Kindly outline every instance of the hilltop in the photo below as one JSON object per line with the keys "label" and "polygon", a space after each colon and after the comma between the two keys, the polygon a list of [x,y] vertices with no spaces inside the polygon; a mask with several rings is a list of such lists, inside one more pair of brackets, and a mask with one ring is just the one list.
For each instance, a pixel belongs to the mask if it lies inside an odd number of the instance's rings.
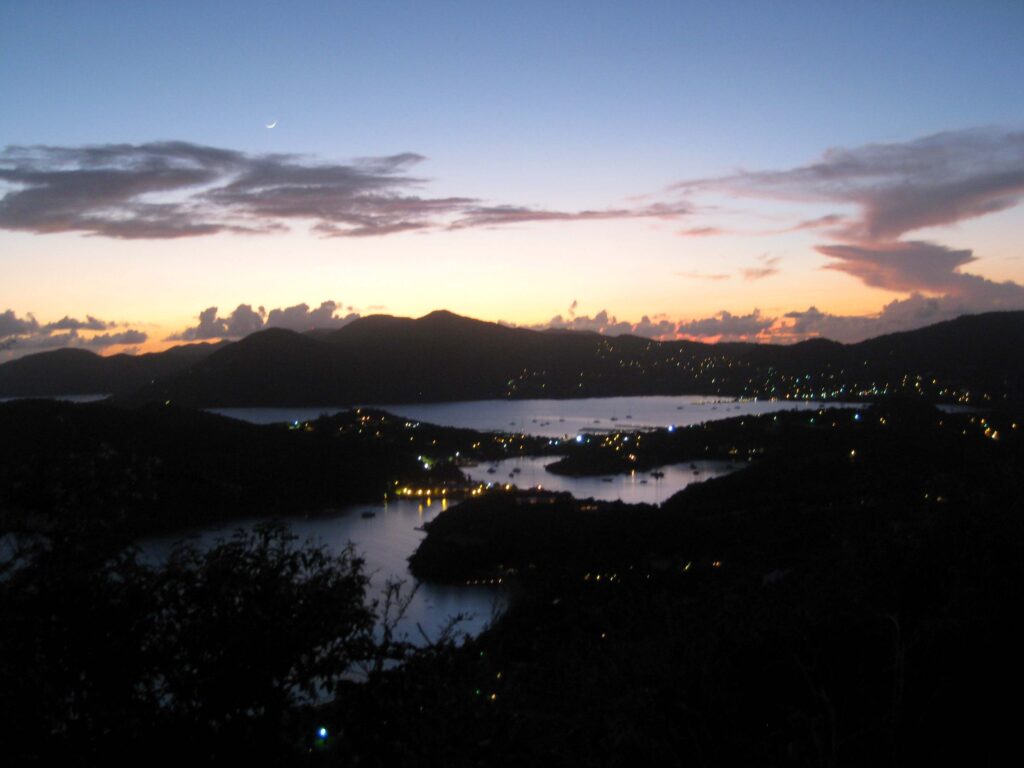
{"label": "hilltop", "polygon": [[75,350],[29,356],[0,366],[0,397],[108,392],[125,405],[170,401],[187,407],[306,406],[467,400],[697,394],[788,399],[854,400],[896,393],[911,394],[930,401],[983,405],[1024,399],[1024,311],[965,316],[917,330],[885,335],[853,345],[818,339],[788,345],[652,340],[629,335],[613,337],[581,331],[540,331],[510,327],[438,311],[416,319],[380,315],[361,318],[336,331],[295,332],[272,328],[220,346],[196,345],[154,355],[102,357]]}

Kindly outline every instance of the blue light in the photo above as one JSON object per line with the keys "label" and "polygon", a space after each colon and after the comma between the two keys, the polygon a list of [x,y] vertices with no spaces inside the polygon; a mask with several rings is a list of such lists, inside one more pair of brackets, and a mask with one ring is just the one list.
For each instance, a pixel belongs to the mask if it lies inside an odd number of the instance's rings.
{"label": "blue light", "polygon": [[669,425],[667,429],[667,431],[671,433],[675,431],[675,425]]}
{"label": "blue light", "polygon": [[575,439],[577,443],[582,443],[584,439],[582,435],[577,435]]}
{"label": "blue light", "polygon": [[325,740],[328,735],[328,730],[322,726],[317,729],[316,733],[317,737],[321,740]]}

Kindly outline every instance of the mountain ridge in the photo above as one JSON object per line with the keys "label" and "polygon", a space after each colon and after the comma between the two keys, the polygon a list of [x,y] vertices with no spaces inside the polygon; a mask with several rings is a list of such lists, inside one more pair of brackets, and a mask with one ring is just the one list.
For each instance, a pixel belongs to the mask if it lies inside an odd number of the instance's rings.
{"label": "mountain ridge", "polygon": [[[547,398],[691,394],[754,397],[849,399],[902,392],[937,400],[970,404],[1024,399],[1024,363],[1018,351],[1024,343],[1024,312],[1000,312],[965,316],[912,331],[889,334],[849,345],[818,337],[789,345],[728,342],[713,344],[684,340],[656,341],[628,334],[614,337],[582,331],[547,332],[501,325],[438,310],[417,319],[373,314],[336,330],[299,333],[279,328],[265,329],[235,342],[192,350],[184,347],[144,356],[74,357],[72,368],[91,368],[93,379],[103,379],[97,371],[106,366],[120,375],[114,399],[125,404],[172,401],[197,407],[334,405],[540,397]],[[0,396],[73,394],[58,387],[90,378],[60,370],[69,356],[45,352],[0,365]]]}

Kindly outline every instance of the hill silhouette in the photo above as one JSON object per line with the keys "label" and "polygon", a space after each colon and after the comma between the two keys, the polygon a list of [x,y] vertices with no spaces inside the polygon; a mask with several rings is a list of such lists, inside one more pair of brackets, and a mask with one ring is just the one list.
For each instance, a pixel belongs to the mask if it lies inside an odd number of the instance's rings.
{"label": "hill silhouette", "polygon": [[899,393],[916,395],[929,400],[978,405],[1024,400],[1024,312],[1003,312],[963,317],[913,331],[891,334],[850,345],[817,338],[791,345],[651,340],[629,335],[611,337],[589,332],[514,328],[437,311],[416,319],[379,315],[359,319],[336,331],[303,333],[271,328],[215,349],[182,348],[155,355],[103,358],[74,351],[31,356],[0,366],[0,396],[61,394],[108,391],[125,404],[172,401],[185,406],[306,406],[515,398],[571,398],[613,396],[694,394],[801,399],[854,399]]}
{"label": "hill silhouette", "polygon": [[88,350],[67,348],[30,355],[0,365],[0,397],[51,396],[82,394],[125,394],[136,390],[151,380],[163,377],[188,367],[226,344],[201,343],[176,346],[159,353],[136,355],[121,354],[104,357]]}

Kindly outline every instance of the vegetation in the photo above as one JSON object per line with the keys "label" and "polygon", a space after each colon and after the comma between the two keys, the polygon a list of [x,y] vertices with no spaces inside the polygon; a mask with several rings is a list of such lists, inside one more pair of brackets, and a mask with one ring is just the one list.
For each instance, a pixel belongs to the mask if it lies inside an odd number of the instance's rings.
{"label": "vegetation", "polygon": [[[500,577],[512,588],[513,605],[494,627],[470,642],[412,649],[377,629],[394,594],[368,602],[362,564],[351,551],[337,556],[297,544],[276,526],[261,528],[204,552],[182,547],[163,564],[146,563],[127,545],[131,530],[118,515],[52,515],[28,535],[0,572],[0,719],[13,761],[83,763],[154,754],[177,761],[405,765],[692,763],[698,765],[848,766],[953,761],[988,764],[1014,746],[1013,708],[1005,703],[1024,682],[1023,633],[1015,614],[1024,597],[1024,442],[1018,413],[951,413],[911,401],[888,401],[861,411],[827,410],[742,418],[630,440],[636,463],[729,455],[744,469],[688,488],[659,507],[611,504],[540,492],[485,493],[439,514],[411,565],[419,577],[452,581]],[[371,410],[280,430],[246,430],[244,439],[217,437],[225,421],[168,409],[118,417],[112,409],[61,406],[52,412],[74,425],[79,418],[116,421],[175,415],[159,432],[210,428],[204,451],[250,442],[260,450],[329,450],[351,438],[395,447],[384,460],[401,460],[398,444],[427,436],[438,456],[482,437],[416,427]],[[622,460],[621,439],[580,444],[568,460],[576,472]],[[67,428],[67,467],[89,454]],[[92,452],[107,452],[104,428],[91,424],[82,434],[98,436]],[[108,443],[121,455],[131,455],[127,442]],[[508,443],[488,446],[502,456]],[[301,478],[301,458],[289,469]]]}
{"label": "vegetation", "polygon": [[0,396],[111,393],[123,404],[171,403],[193,407],[321,405],[418,402],[503,398],[569,398],[638,395],[695,394],[788,399],[855,400],[902,394],[933,402],[956,402],[982,406],[1024,402],[1024,312],[997,312],[964,317],[919,329],[845,345],[819,338],[791,345],[658,341],[632,336],[608,337],[588,332],[536,331],[473,320],[441,311],[416,319],[376,316],[359,319],[340,329],[299,334],[274,327],[223,346],[187,345],[154,355],[99,357],[77,349],[34,355],[0,365]]}
{"label": "vegetation", "polygon": [[483,655],[465,668],[466,687],[487,681],[495,693],[492,726],[514,729],[502,746],[508,765],[543,759],[597,765],[636,760],[721,765],[907,765],[940,760],[989,761],[1012,743],[1011,711],[996,694],[1024,683],[1020,646],[1024,636],[1014,610],[1024,597],[1024,567],[1018,554],[1024,544],[1024,446],[1012,416],[949,415],[911,403],[892,403],[866,411],[856,422],[849,411],[779,415],[712,425],[695,432],[717,444],[733,444],[749,426],[750,443],[766,449],[746,470],[685,489],[660,508],[581,502],[562,496],[487,497],[466,503],[435,519],[412,565],[420,575],[450,579],[517,574],[523,595],[497,629],[478,643]]}
{"label": "vegetation", "polygon": [[65,763],[93,764],[112,755],[181,749],[215,758],[293,754],[298,743],[311,742],[314,705],[350,686],[354,670],[380,668],[382,660],[404,658],[407,647],[374,639],[380,604],[365,602],[367,579],[360,560],[350,549],[334,555],[311,545],[297,546],[285,529],[268,523],[202,551],[180,544],[165,564],[146,564],[132,548],[111,547],[108,539],[77,530],[35,539],[5,563],[0,588],[0,609],[5,629],[0,640],[0,712],[5,731],[5,751],[14,764],[58,757]]}
{"label": "vegetation", "polygon": [[463,480],[454,460],[490,460],[547,449],[547,440],[522,437],[512,441],[503,436],[422,424],[368,409],[350,411],[304,423],[258,426],[202,412],[161,405],[132,410],[101,404],[80,405],[47,401],[20,401],[0,404],[0,434],[18,436],[0,443],[0,530],[45,530],[56,524],[84,525],[104,520],[122,535],[172,531],[231,517],[311,514],[357,502],[380,500],[400,486],[426,487]]}

